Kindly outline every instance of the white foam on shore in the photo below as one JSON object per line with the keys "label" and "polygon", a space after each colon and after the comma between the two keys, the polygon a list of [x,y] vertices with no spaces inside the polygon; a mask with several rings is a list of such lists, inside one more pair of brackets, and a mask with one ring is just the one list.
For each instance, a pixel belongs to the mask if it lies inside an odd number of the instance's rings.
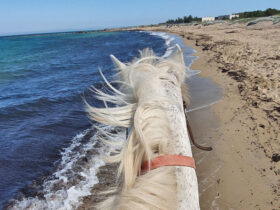
{"label": "white foam on shore", "polygon": [[158,36],[165,40],[165,43],[168,48],[167,49],[165,52],[165,54],[161,57],[165,58],[169,56],[173,51],[173,50],[175,47],[175,46],[172,42],[175,38],[171,36],[166,33],[162,32],[148,32],[150,31],[146,32],[149,33],[149,34],[154,36]]}
{"label": "white foam on shore", "polygon": [[[160,37],[165,40],[165,43],[167,47],[167,49],[162,57],[162,58],[166,58],[170,55],[171,55],[173,51],[175,48],[175,44],[179,44],[183,51],[184,51],[185,46],[183,43],[175,43],[175,37],[174,35],[170,35],[164,32],[143,31],[142,31],[140,32],[145,32],[150,34],[151,35]],[[188,77],[191,77],[200,73],[202,71],[198,70],[191,70],[190,67],[194,61],[195,60],[199,58],[198,56],[190,56],[188,57],[192,57],[191,62],[187,63],[186,64],[187,70],[186,72]],[[195,54],[196,52],[193,48],[192,50],[192,54]],[[182,46],[183,44],[184,46]],[[186,56],[185,54],[184,56]]]}
{"label": "white foam on shore", "polygon": [[[14,200],[13,204],[7,208],[10,209],[47,209],[68,210],[77,209],[82,203],[82,199],[86,196],[91,195],[91,190],[93,186],[99,182],[97,175],[99,168],[105,164],[101,157],[108,154],[114,149],[108,145],[97,146],[98,142],[97,139],[100,134],[100,131],[96,130],[93,136],[85,142],[83,138],[90,132],[89,128],[82,133],[75,136],[72,140],[70,146],[61,153],[62,157],[57,169],[50,178],[44,181],[41,193],[44,196],[29,197],[25,197],[18,200]],[[111,126],[105,126],[100,128],[109,132],[113,130]],[[118,133],[119,138],[124,139],[125,137],[124,131]]]}

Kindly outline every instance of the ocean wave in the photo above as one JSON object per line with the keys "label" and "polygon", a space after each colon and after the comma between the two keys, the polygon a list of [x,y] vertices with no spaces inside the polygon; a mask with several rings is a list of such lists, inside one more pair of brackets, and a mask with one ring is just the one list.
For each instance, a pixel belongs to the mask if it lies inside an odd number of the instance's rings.
{"label": "ocean wave", "polygon": [[186,54],[186,50],[190,51],[189,47],[188,49],[184,49],[187,47],[182,43],[181,39],[179,42],[178,40],[178,36],[176,40],[174,35],[170,35],[164,32],[158,32],[146,31],[142,31],[140,32],[145,32],[150,34],[151,35],[160,37],[165,40],[165,45],[166,43],[167,48],[163,56],[161,57],[166,58],[172,54],[172,53],[175,49],[175,45],[178,44],[182,48],[184,55],[185,59],[187,56],[188,60],[187,63],[185,60],[187,70],[186,72],[188,77],[191,77],[201,73],[201,71],[199,70],[191,70],[190,67],[193,64],[194,60],[198,59],[200,57],[196,56],[193,56],[191,55],[197,52],[193,49],[191,49],[191,52],[187,52]]}
{"label": "ocean wave", "polygon": [[49,110],[51,106],[53,106],[60,105],[64,103],[70,102],[77,101],[81,100],[82,96],[81,94],[77,94],[77,95],[68,96],[52,98],[50,97],[39,96],[38,98],[34,99],[29,99],[29,101],[22,102],[18,104],[9,105],[8,103],[6,107],[1,107],[0,118],[5,119],[15,118],[20,119],[22,118],[35,116],[42,112],[43,109],[46,109],[47,106]]}
{"label": "ocean wave", "polygon": [[82,204],[82,201],[85,196],[91,195],[91,190],[93,186],[99,182],[97,175],[99,168],[105,164],[102,159],[104,155],[107,155],[114,149],[108,145],[101,144],[97,137],[101,134],[100,130],[117,133],[118,138],[123,139],[125,138],[125,134],[124,130],[116,130],[109,126],[103,126],[98,129],[94,128],[88,129],[74,137],[71,144],[61,152],[61,158],[56,170],[54,171],[52,175],[47,177],[42,184],[36,187],[42,189],[36,189],[36,196],[30,197],[26,195],[22,195],[21,198],[11,200],[5,209],[37,209],[68,209],[66,210],[75,209]]}
{"label": "ocean wave", "polygon": [[150,34],[151,35],[160,37],[165,40],[165,45],[166,43],[167,48],[163,56],[162,57],[164,58],[168,57],[172,53],[175,48],[175,44],[172,42],[176,39],[174,37],[164,32],[155,32],[147,31],[146,33]]}

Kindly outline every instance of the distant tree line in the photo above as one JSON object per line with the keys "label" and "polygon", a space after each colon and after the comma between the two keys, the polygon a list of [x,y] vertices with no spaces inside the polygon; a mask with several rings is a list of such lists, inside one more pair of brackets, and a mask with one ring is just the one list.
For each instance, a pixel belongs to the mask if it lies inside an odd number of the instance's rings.
{"label": "distant tree line", "polygon": [[[246,18],[259,17],[263,17],[275,15],[280,14],[280,10],[275,9],[271,8],[269,8],[265,10],[264,11],[260,10],[246,12],[238,13],[236,14],[239,14],[239,18]],[[193,21],[201,22],[202,20],[203,19],[198,17],[194,17],[191,15],[187,16],[185,16],[181,18],[179,17],[176,19],[168,19],[170,20],[166,21],[166,24],[174,24],[185,23],[189,23]],[[224,17],[221,16],[223,20],[225,19],[229,19],[229,15],[225,15]]]}
{"label": "distant tree line", "polygon": [[185,23],[189,23],[193,21],[201,21],[201,18],[197,17],[192,17],[192,15],[188,15],[190,16],[185,16],[182,18],[178,17],[177,19],[170,19],[167,21],[165,22],[168,24],[174,24]]}
{"label": "distant tree line", "polygon": [[246,18],[259,17],[263,17],[275,15],[280,14],[280,10],[269,8],[263,11],[259,10],[247,12],[237,13],[239,14],[239,18]]}

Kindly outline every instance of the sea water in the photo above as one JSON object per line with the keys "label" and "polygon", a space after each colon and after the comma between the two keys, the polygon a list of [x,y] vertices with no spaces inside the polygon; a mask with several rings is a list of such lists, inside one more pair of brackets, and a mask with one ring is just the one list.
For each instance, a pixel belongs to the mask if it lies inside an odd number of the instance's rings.
{"label": "sea water", "polygon": [[[97,137],[99,133],[88,119],[84,110],[83,98],[97,106],[102,105],[92,98],[89,89],[92,85],[98,88],[102,88],[104,83],[98,72],[99,66],[109,80],[116,71],[108,55],[113,54],[123,62],[128,62],[138,55],[138,51],[148,47],[154,50],[158,56],[168,57],[174,49],[174,45],[178,44],[182,47],[189,77],[188,81],[193,99],[190,109],[198,109],[204,106],[208,106],[220,98],[201,90],[205,100],[196,100],[199,87],[207,81],[197,77],[198,71],[193,71],[188,68],[196,57],[191,56],[195,52],[191,48],[184,45],[179,37],[158,32],[135,32],[98,32],[43,34],[19,36],[0,37],[0,209],[5,207],[40,209],[75,209],[81,204],[82,198],[90,194],[90,189],[98,182],[97,173],[100,166],[105,165],[101,157],[111,151],[109,147],[102,147],[98,144]],[[116,132],[119,138],[125,139],[125,134],[123,130],[116,130],[112,127],[104,126],[100,129]],[[210,81],[208,91],[215,93],[219,91]]]}

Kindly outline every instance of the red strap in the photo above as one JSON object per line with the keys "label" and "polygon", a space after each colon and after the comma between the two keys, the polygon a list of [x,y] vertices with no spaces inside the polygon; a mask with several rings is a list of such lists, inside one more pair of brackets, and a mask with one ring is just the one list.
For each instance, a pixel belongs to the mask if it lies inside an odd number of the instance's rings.
{"label": "red strap", "polygon": [[158,156],[151,160],[150,163],[150,169],[149,166],[149,162],[147,161],[144,162],[141,167],[142,171],[152,170],[163,166],[183,166],[190,167],[195,169],[195,162],[193,158],[188,156],[178,155],[165,155],[161,156]]}

